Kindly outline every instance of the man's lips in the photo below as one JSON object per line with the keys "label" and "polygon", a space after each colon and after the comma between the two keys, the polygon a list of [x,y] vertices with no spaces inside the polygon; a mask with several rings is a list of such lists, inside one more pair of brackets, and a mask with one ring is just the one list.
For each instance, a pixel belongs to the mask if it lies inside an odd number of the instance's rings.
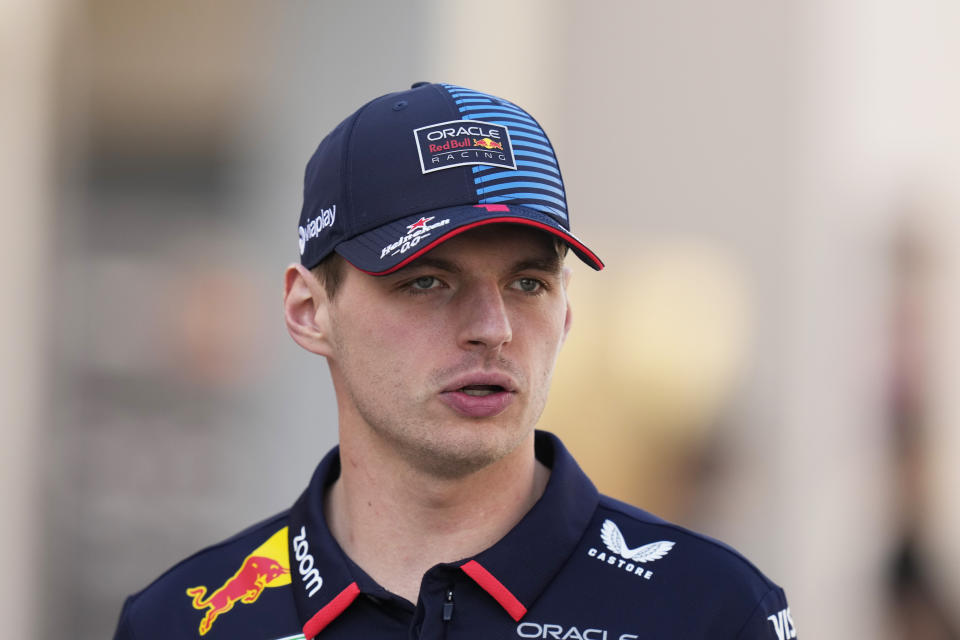
{"label": "man's lips", "polygon": [[442,393],[456,392],[466,390],[491,390],[517,393],[518,386],[511,376],[496,372],[477,372],[458,376],[444,385]]}
{"label": "man's lips", "polygon": [[498,373],[476,373],[459,376],[446,384],[440,394],[441,399],[455,411],[465,416],[477,418],[490,417],[501,413],[512,403],[518,390],[517,385],[510,376]]}

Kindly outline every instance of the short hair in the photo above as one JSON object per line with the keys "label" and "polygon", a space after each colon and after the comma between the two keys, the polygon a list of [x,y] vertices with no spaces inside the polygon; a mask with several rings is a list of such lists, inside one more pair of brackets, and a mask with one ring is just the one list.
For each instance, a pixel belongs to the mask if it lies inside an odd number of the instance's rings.
{"label": "short hair", "polygon": [[[347,261],[335,251],[327,256],[316,266],[310,270],[324,287],[328,298],[332,300],[335,296],[343,279]],[[556,236],[553,240],[553,244],[561,264],[569,251],[569,244]]]}
{"label": "short hair", "polygon": [[346,263],[345,259],[334,251],[322,260],[317,266],[313,267],[310,271],[319,281],[324,287],[328,298],[332,300],[336,294],[343,279]]}

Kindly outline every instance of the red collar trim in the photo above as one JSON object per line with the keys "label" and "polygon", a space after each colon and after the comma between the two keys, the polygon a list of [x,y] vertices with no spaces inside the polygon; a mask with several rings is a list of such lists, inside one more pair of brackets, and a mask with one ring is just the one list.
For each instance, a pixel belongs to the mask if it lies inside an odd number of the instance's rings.
{"label": "red collar trim", "polygon": [[335,619],[356,599],[360,592],[360,589],[355,581],[349,585],[307,621],[303,628],[304,635],[307,640],[311,640],[317,636],[327,625]]}
{"label": "red collar trim", "polygon": [[515,621],[519,621],[527,612],[526,607],[495,577],[485,568],[476,561],[472,560],[461,566],[462,570],[469,576],[483,589],[497,601]]}
{"label": "red collar trim", "polygon": [[[474,559],[462,565],[461,569],[502,606],[505,610],[515,621],[519,621],[527,612],[526,607],[492,574]],[[306,640],[313,640],[318,634],[344,611],[357,597],[361,593],[357,583],[353,582],[310,618],[303,628],[303,632]]]}

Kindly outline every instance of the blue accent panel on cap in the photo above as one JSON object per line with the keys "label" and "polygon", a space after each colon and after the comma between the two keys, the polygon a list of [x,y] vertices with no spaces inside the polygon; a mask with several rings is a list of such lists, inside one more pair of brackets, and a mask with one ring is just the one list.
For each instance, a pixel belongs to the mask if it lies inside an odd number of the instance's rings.
{"label": "blue accent panel on cap", "polygon": [[445,86],[457,102],[475,99],[482,99],[505,105],[511,106],[520,109],[519,106],[507,100],[483,93],[449,85]]}
{"label": "blue accent panel on cap", "polygon": [[518,167],[528,167],[537,168],[552,172],[558,176],[560,175],[559,168],[555,165],[550,165],[544,164],[530,160],[522,160],[518,162]]}
{"label": "blue accent panel on cap", "polygon": [[[494,99],[493,96],[459,86],[447,84],[442,85],[455,97],[468,96],[472,96],[484,98],[489,100]],[[500,99],[496,99],[501,102],[508,103],[508,101]]]}
{"label": "blue accent panel on cap", "polygon": [[553,150],[548,146],[530,142],[519,139],[516,137],[511,137],[511,141],[514,148],[523,147],[525,148],[536,149],[549,153]]}
{"label": "blue accent panel on cap", "polygon": [[[535,168],[550,172],[559,177],[559,171],[555,164],[553,166],[528,160],[517,160],[517,165],[518,169],[523,168]],[[474,173],[481,173],[498,170],[498,167],[480,166],[474,167]]]}
{"label": "blue accent panel on cap", "polygon": [[464,118],[475,120],[488,120],[493,119],[508,123],[512,126],[526,129],[534,133],[541,133],[542,131],[535,121],[516,115],[509,113],[503,113],[492,110],[463,113]]}
{"label": "blue accent panel on cap", "polygon": [[529,151],[522,151],[518,150],[514,152],[514,156],[519,156],[536,158],[542,160],[555,164],[553,157],[540,153]]}
{"label": "blue accent panel on cap", "polygon": [[[518,159],[517,164],[518,170],[526,168],[533,169],[537,169],[550,172],[559,178],[559,171],[556,165],[553,166],[525,159]],[[473,172],[481,174],[488,172],[500,170],[500,167],[486,166],[477,166],[473,168]],[[545,178],[549,176],[544,175]]]}
{"label": "blue accent panel on cap", "polygon": [[492,113],[499,117],[511,119],[536,125],[534,120],[521,111],[510,107],[488,104],[470,106],[468,105],[460,107],[464,113],[465,117],[472,118],[476,117],[475,112],[483,112]]}
{"label": "blue accent panel on cap", "polygon": [[455,97],[455,104],[478,104],[482,103],[489,104],[494,104],[501,107],[512,109],[524,115],[528,115],[522,108],[508,101],[490,96],[485,96],[475,93],[472,98],[463,94]]}
{"label": "blue accent panel on cap", "polygon": [[559,176],[559,167],[555,164],[545,164],[531,160],[525,159],[518,161],[518,167],[525,167],[541,169],[547,171],[549,171]]}
{"label": "blue accent panel on cap", "polygon": [[554,191],[562,197],[563,195],[563,184],[560,180],[537,171],[505,171],[496,173],[490,173],[473,178],[473,183],[484,187],[488,187],[492,184],[505,184],[508,182],[517,182],[522,178],[532,178],[537,181],[533,184],[542,185],[544,189],[549,187],[551,191]]}
{"label": "blue accent panel on cap", "polygon": [[552,176],[546,175],[541,172],[523,171],[499,171],[495,173],[487,173],[474,179],[475,184],[479,184],[500,179],[514,178],[519,177],[531,177],[549,181],[561,187],[563,183],[558,179]]}
{"label": "blue accent panel on cap", "polygon": [[542,183],[525,181],[512,181],[510,182],[500,183],[492,185],[484,184],[478,188],[478,195],[484,195],[490,192],[521,188],[533,188],[546,190],[556,194],[562,197],[564,194],[562,190]]}
{"label": "blue accent panel on cap", "polygon": [[478,114],[469,114],[472,119],[487,121],[502,126],[506,126],[511,129],[517,129],[528,130],[535,133],[543,131],[534,125],[523,124],[513,121],[509,118],[504,118],[501,114],[493,113],[480,113]]}
{"label": "blue accent panel on cap", "polygon": [[563,190],[542,182],[533,182],[526,180],[512,180],[508,182],[496,182],[489,184],[485,182],[481,182],[479,187],[477,187],[477,193],[481,195],[495,191],[502,191],[505,189],[514,189],[525,188],[542,189],[556,194],[562,198],[563,196]]}
{"label": "blue accent panel on cap", "polygon": [[[497,167],[473,167],[474,180],[479,201],[486,204],[505,203],[526,205],[549,214],[563,220],[567,219],[565,195],[554,151],[546,135],[535,120],[520,107],[501,99],[451,85],[443,85],[454,101],[462,117],[486,122],[507,128],[514,154],[516,170],[506,171]],[[553,194],[537,193],[537,190]]]}
{"label": "blue accent panel on cap", "polygon": [[544,194],[528,192],[516,192],[505,195],[484,197],[480,202],[487,204],[500,203],[514,201],[520,201],[525,205],[528,200],[530,200],[554,203],[559,206],[564,207],[565,203],[563,201]]}
{"label": "blue accent panel on cap", "polygon": [[531,117],[521,110],[510,106],[487,102],[486,104],[464,105],[459,106],[458,109],[465,115],[474,112],[488,112],[497,114],[503,117],[513,118],[533,124],[537,123]]}
{"label": "blue accent panel on cap", "polygon": [[544,144],[549,146],[549,142],[545,136],[532,133],[525,131],[521,131],[519,130],[512,133],[511,139],[519,138],[520,139],[531,140],[539,143]]}

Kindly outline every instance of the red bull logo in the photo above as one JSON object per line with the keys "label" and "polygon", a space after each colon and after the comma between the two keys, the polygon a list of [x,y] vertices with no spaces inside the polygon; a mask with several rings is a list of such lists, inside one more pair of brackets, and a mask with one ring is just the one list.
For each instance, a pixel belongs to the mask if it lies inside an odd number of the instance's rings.
{"label": "red bull logo", "polygon": [[433,154],[442,152],[470,147],[471,138],[466,137],[461,139],[454,139],[448,140],[442,144],[429,144],[428,146],[429,152]]}
{"label": "red bull logo", "polygon": [[483,165],[517,169],[507,126],[473,120],[459,120],[428,125],[414,130],[421,172],[425,174],[435,171],[456,167],[475,165]]}
{"label": "red bull logo", "polygon": [[205,635],[219,616],[231,611],[236,603],[251,604],[257,600],[265,588],[290,585],[289,555],[287,549],[287,527],[277,532],[245,558],[239,570],[221,586],[207,597],[207,587],[203,585],[186,589],[186,595],[192,598],[192,606],[198,610],[207,610],[199,625],[199,635]]}
{"label": "red bull logo", "polygon": [[480,139],[473,139],[473,145],[485,148],[489,150],[495,149],[503,151],[503,145],[501,142],[497,142],[488,137]]}

